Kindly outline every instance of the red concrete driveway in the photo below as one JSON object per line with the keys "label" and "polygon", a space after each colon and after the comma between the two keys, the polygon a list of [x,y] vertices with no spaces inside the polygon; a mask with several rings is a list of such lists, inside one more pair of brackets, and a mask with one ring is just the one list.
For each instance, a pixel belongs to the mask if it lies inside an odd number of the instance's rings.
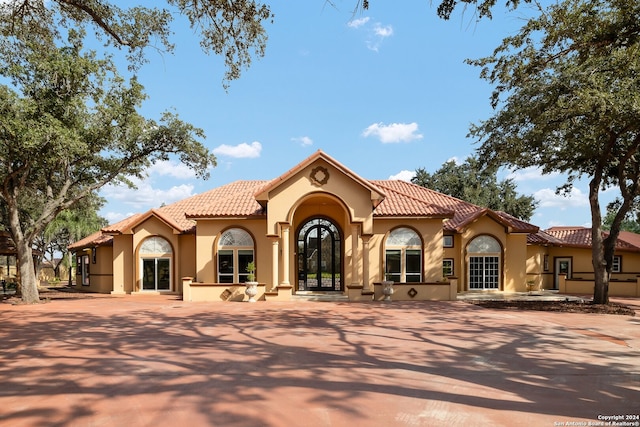
{"label": "red concrete driveway", "polygon": [[640,317],[487,310],[461,302],[362,303],[298,302],[276,303],[186,303],[173,297],[114,297],[94,296],[82,299],[59,299],[35,306],[0,304],[0,424],[10,426],[401,426],[534,426],[589,425],[615,415],[635,424],[640,413]]}

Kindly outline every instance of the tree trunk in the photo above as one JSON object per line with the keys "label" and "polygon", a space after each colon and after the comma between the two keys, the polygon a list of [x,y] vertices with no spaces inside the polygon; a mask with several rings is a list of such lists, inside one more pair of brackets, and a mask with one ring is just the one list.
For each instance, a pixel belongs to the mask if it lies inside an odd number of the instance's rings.
{"label": "tree trunk", "polygon": [[601,228],[602,219],[601,214],[599,200],[599,190],[600,184],[599,173],[590,181],[589,192],[589,198],[591,211],[592,221],[591,238],[592,236],[592,263],[594,271],[594,287],[593,304],[608,304],[608,288],[610,275],[605,256],[605,246],[603,239]]}
{"label": "tree trunk", "polygon": [[15,199],[11,199],[13,203],[7,202],[9,225],[16,249],[17,253],[17,266],[20,276],[20,288],[23,302],[27,304],[34,304],[40,302],[37,280],[34,267],[34,262],[32,250],[32,241],[23,232],[19,219],[19,215],[17,205]]}
{"label": "tree trunk", "polygon": [[27,304],[31,304],[40,303],[37,280],[34,267],[34,262],[31,248],[28,242],[23,239],[18,239],[21,241],[16,241],[15,243],[18,254],[18,265],[20,274],[20,278],[22,301]]}

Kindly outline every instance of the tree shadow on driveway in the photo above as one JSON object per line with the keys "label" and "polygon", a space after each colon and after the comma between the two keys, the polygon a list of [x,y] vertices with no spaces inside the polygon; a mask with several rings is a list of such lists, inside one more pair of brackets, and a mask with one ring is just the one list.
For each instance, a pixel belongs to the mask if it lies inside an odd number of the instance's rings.
{"label": "tree shadow on driveway", "polygon": [[459,302],[360,303],[186,303],[168,298],[122,297],[67,300],[34,306],[0,307],[2,363],[0,367],[0,422],[14,426],[123,425],[173,425],[178,424],[240,426],[329,425],[431,425],[445,423],[456,425],[497,425],[574,420],[596,420],[599,414],[638,414],[640,397],[640,349],[546,321],[541,313],[511,313],[484,309]]}

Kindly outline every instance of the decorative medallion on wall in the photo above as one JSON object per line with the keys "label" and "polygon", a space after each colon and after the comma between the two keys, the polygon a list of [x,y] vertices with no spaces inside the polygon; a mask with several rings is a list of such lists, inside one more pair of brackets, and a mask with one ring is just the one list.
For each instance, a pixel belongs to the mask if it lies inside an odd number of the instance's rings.
{"label": "decorative medallion on wall", "polygon": [[311,170],[310,179],[313,185],[319,186],[323,186],[327,183],[329,178],[329,172],[325,167],[319,166]]}

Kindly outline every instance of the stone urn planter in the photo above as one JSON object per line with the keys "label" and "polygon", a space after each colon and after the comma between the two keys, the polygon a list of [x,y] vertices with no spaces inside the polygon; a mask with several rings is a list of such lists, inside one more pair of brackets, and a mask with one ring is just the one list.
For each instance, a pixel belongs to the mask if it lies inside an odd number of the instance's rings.
{"label": "stone urn planter", "polygon": [[245,294],[249,297],[248,302],[256,302],[255,298],[258,292],[258,282],[250,281],[246,281],[245,284],[246,289],[245,290]]}
{"label": "stone urn planter", "polygon": [[257,285],[258,287],[258,282],[255,281],[255,262],[250,262],[247,266],[246,271],[248,272],[247,279],[245,283],[246,288],[245,293],[248,298],[248,302],[256,302],[255,298],[258,292]]}
{"label": "stone urn planter", "polygon": [[381,282],[383,287],[382,292],[384,296],[384,297],[383,301],[387,302],[391,302],[392,300],[392,296],[394,292],[393,286],[395,282],[386,280]]}

